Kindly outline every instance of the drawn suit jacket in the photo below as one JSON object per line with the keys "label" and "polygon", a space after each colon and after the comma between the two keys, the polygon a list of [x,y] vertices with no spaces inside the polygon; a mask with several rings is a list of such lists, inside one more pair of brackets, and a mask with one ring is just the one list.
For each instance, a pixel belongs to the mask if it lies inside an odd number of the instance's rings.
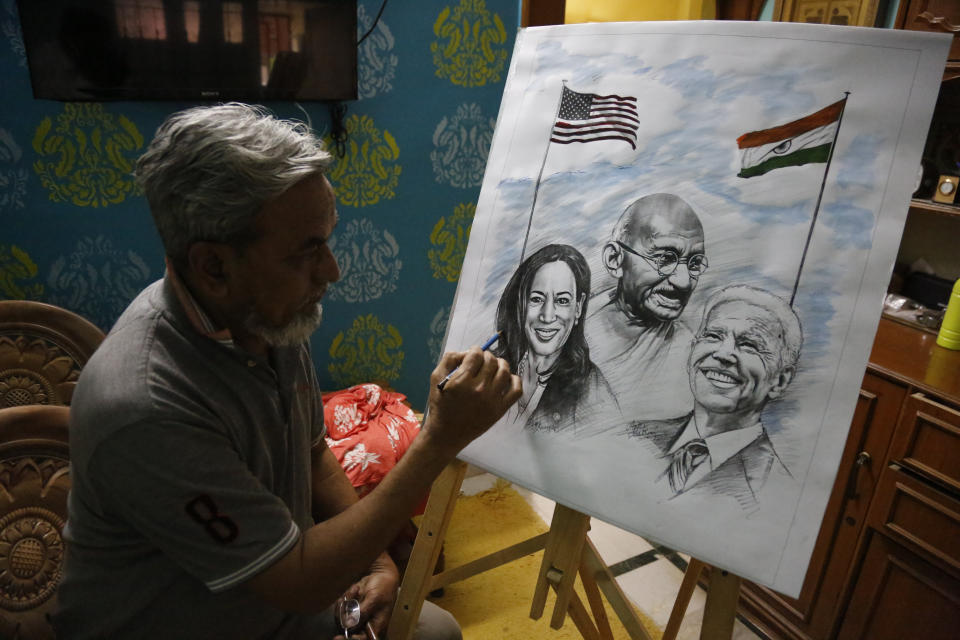
{"label": "drawn suit jacket", "polygon": [[[760,492],[772,473],[787,477],[792,477],[780,459],[764,429],[761,435],[720,464],[694,484],[685,488],[683,494],[720,495],[734,498],[746,511],[758,507]],[[684,416],[668,420],[634,422],[628,428],[628,435],[643,441],[650,450],[669,462],[668,453],[693,416],[692,412]]]}
{"label": "drawn suit jacket", "polygon": [[609,385],[600,371],[594,364],[590,363],[586,374],[576,382],[575,387],[558,385],[555,379],[549,380],[539,403],[527,420],[524,428],[529,431],[568,432],[573,435],[582,436],[594,435],[608,429],[622,428],[623,422],[617,401]]}

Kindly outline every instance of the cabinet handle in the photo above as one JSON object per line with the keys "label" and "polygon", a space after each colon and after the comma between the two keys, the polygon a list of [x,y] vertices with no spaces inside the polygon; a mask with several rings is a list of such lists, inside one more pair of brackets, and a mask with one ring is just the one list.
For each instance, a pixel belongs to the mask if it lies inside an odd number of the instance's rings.
{"label": "cabinet handle", "polygon": [[920,21],[922,19],[932,26],[935,25],[939,25],[944,30],[950,32],[960,32],[960,25],[952,25],[945,17],[937,16],[927,10],[917,15],[916,21]]}
{"label": "cabinet handle", "polygon": [[852,500],[858,499],[860,495],[859,488],[859,483],[861,472],[865,467],[869,467],[872,459],[870,454],[865,451],[861,451],[856,457],[852,471],[851,483],[848,483],[847,499]]}

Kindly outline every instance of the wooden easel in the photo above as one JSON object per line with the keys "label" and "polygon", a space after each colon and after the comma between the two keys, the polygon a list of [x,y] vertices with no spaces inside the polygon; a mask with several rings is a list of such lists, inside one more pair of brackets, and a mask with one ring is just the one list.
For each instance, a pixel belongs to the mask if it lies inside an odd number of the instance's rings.
{"label": "wooden easel", "polygon": [[[732,637],[741,578],[724,570],[712,569],[700,636],[701,640],[728,640]],[[706,566],[702,561],[691,557],[679,590],[661,640],[675,640],[691,598],[695,590],[701,573]]]}
{"label": "wooden easel", "polygon": [[[550,626],[559,630],[568,614],[585,640],[612,640],[613,636],[600,593],[603,594],[633,640],[650,640],[643,624],[588,536],[590,517],[559,504],[555,508],[549,531],[442,573],[433,574],[467,467],[466,463],[455,459],[444,471],[433,485],[393,612],[388,634],[390,640],[411,640],[426,596],[432,591],[492,569],[543,549],[544,553],[530,611],[531,619],[539,619],[543,614],[549,589],[553,588],[557,595]],[[723,576],[712,575],[704,616],[701,640],[729,640],[732,632],[740,579],[724,572]],[[692,559],[688,568],[663,639],[674,639],[704,564]],[[590,609],[586,608],[574,590],[575,578],[579,572]]]}

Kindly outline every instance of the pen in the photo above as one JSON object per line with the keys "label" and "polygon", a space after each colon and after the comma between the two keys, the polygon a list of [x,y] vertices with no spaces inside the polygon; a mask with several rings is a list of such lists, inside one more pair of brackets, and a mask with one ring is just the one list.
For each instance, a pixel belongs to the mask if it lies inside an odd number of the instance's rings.
{"label": "pen", "polygon": [[[487,351],[497,340],[500,334],[497,332],[486,341],[481,347],[481,351]],[[447,376],[440,382],[437,385],[438,390],[442,391],[447,383],[455,372],[458,370],[459,366],[457,366],[447,374]]]}

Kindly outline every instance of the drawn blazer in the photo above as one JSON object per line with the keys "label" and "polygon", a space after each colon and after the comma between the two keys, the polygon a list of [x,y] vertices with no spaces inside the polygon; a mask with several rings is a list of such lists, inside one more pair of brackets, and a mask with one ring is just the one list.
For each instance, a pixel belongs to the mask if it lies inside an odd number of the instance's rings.
{"label": "drawn blazer", "polygon": [[586,374],[571,380],[560,380],[554,377],[549,380],[537,406],[527,420],[524,429],[531,431],[568,432],[572,435],[584,437],[623,425],[618,403],[609,385],[594,363],[589,363]]}
{"label": "drawn blazer", "polygon": [[[693,484],[684,489],[683,494],[720,495],[734,498],[743,509],[752,510],[758,506],[760,492],[772,474],[791,477],[790,473],[777,454],[764,428],[759,436]],[[693,416],[692,412],[687,415],[672,419],[657,421],[634,422],[628,428],[627,435],[642,440],[651,450],[669,462],[669,452]]]}

